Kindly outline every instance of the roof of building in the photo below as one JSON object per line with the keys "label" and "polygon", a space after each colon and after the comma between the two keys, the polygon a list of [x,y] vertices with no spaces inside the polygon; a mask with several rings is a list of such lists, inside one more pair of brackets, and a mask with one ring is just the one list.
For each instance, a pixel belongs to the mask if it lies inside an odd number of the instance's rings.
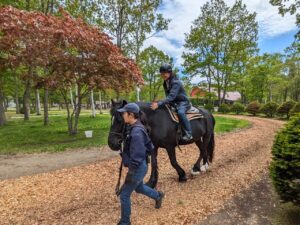
{"label": "roof of building", "polygon": [[[208,92],[207,88],[203,87],[194,87],[191,92],[190,95],[192,97],[205,97],[206,93]],[[237,91],[228,91],[230,92],[226,92],[225,100],[234,101],[236,101],[240,99],[241,98],[241,94]],[[213,89],[212,87],[211,92],[217,95],[217,91],[214,87]],[[223,91],[221,91],[221,96],[223,96]]]}

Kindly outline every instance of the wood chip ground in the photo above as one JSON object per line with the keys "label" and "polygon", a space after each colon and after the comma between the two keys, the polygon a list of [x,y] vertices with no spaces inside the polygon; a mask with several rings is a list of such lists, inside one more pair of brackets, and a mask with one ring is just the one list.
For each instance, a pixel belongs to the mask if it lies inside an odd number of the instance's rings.
{"label": "wood chip ground", "polygon": [[[173,225],[198,224],[209,215],[223,207],[225,201],[245,189],[261,175],[268,167],[271,157],[271,148],[275,133],[284,123],[280,121],[249,117],[241,117],[251,122],[251,128],[217,136],[214,162],[210,166],[210,171],[194,178],[190,177],[190,171],[198,156],[199,152],[195,145],[184,146],[182,152],[177,151],[177,160],[189,176],[187,183],[178,183],[178,177],[176,172],[171,166],[165,150],[160,150],[158,155],[159,175],[158,189],[164,191],[166,195],[162,208],[158,210],[154,208],[154,201],[134,193],[132,199],[132,225]],[[120,213],[119,199],[113,194],[118,175],[119,157],[107,160],[87,165],[79,166],[31,176],[27,176],[11,180],[4,180],[0,182],[0,224],[20,224],[24,225],[43,224],[101,224],[106,225],[117,224]]]}

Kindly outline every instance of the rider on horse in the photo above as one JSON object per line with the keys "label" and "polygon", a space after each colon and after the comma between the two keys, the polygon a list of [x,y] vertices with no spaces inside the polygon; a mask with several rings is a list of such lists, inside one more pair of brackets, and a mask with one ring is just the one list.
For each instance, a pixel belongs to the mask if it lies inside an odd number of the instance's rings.
{"label": "rider on horse", "polygon": [[183,141],[189,141],[193,139],[192,135],[192,131],[190,123],[186,116],[186,111],[190,109],[191,105],[183,86],[183,85],[179,79],[173,74],[171,65],[167,64],[163,64],[160,68],[160,73],[161,75],[164,80],[163,86],[165,91],[166,97],[165,99],[157,102],[153,102],[151,106],[151,107],[154,111],[156,109],[160,106],[165,104],[169,104],[175,107],[177,110],[178,115],[179,119],[183,126],[185,134],[182,138]]}

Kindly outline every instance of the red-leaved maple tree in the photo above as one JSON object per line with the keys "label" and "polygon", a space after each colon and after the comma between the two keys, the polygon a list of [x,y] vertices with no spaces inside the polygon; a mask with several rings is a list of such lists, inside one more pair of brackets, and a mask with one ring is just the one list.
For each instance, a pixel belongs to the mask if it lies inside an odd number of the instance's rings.
{"label": "red-leaved maple tree", "polygon": [[[26,102],[30,95],[29,90],[33,83],[37,83],[46,89],[50,88],[59,90],[64,98],[68,113],[68,129],[70,134],[77,133],[78,120],[81,108],[82,98],[88,94],[91,89],[98,88],[103,89],[107,88],[118,89],[125,89],[132,88],[134,84],[143,82],[140,71],[135,62],[123,56],[119,48],[112,43],[110,37],[96,27],[90,26],[85,23],[80,19],[75,19],[61,9],[59,16],[46,15],[42,13],[22,11],[11,7],[5,7],[0,9],[0,58],[2,65],[0,69],[4,70],[9,65],[15,67],[23,66],[27,68],[27,72],[23,77],[26,81],[26,85],[24,97],[24,109],[29,108],[29,102]],[[77,103],[73,111],[70,108],[67,96],[70,89],[75,86],[78,90]]]}

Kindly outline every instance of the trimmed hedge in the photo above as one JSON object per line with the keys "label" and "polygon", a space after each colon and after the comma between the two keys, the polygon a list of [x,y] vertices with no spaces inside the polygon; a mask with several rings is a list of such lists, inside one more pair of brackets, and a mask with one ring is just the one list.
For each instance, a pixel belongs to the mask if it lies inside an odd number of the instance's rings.
{"label": "trimmed hedge", "polygon": [[237,115],[245,111],[245,109],[244,105],[238,102],[237,102],[233,104],[231,108],[231,112],[233,112],[237,114]]}
{"label": "trimmed hedge", "polygon": [[275,114],[277,110],[278,106],[278,104],[274,102],[269,102],[267,103],[261,107],[260,111],[266,115],[268,117],[273,117]]}
{"label": "trimmed hedge", "polygon": [[219,106],[218,111],[219,112],[223,113],[227,113],[231,110],[230,109],[229,105],[228,105],[224,103],[223,103]]}
{"label": "trimmed hedge", "polygon": [[292,202],[296,205],[300,205],[300,114],[297,114],[297,116],[293,117],[286,126],[283,130],[278,133],[273,144],[272,151],[272,161],[270,167],[270,172],[275,188],[281,199],[285,202]]}
{"label": "trimmed hedge", "polygon": [[297,102],[291,110],[290,113],[292,115],[296,115],[294,114],[300,113],[300,102],[298,102],[298,104]]}
{"label": "trimmed hedge", "polygon": [[211,112],[215,111],[214,110],[214,105],[211,103],[209,103],[205,105],[204,108]]}
{"label": "trimmed hedge", "polygon": [[260,111],[261,104],[259,102],[255,101],[254,101],[252,102],[251,102],[247,105],[246,110],[247,112],[255,116],[256,116],[256,113],[257,115]]}
{"label": "trimmed hedge", "polygon": [[296,103],[293,101],[287,101],[283,103],[277,108],[277,113],[281,115],[286,115],[286,116],[288,120],[290,116],[290,112],[292,108],[293,108]]}

